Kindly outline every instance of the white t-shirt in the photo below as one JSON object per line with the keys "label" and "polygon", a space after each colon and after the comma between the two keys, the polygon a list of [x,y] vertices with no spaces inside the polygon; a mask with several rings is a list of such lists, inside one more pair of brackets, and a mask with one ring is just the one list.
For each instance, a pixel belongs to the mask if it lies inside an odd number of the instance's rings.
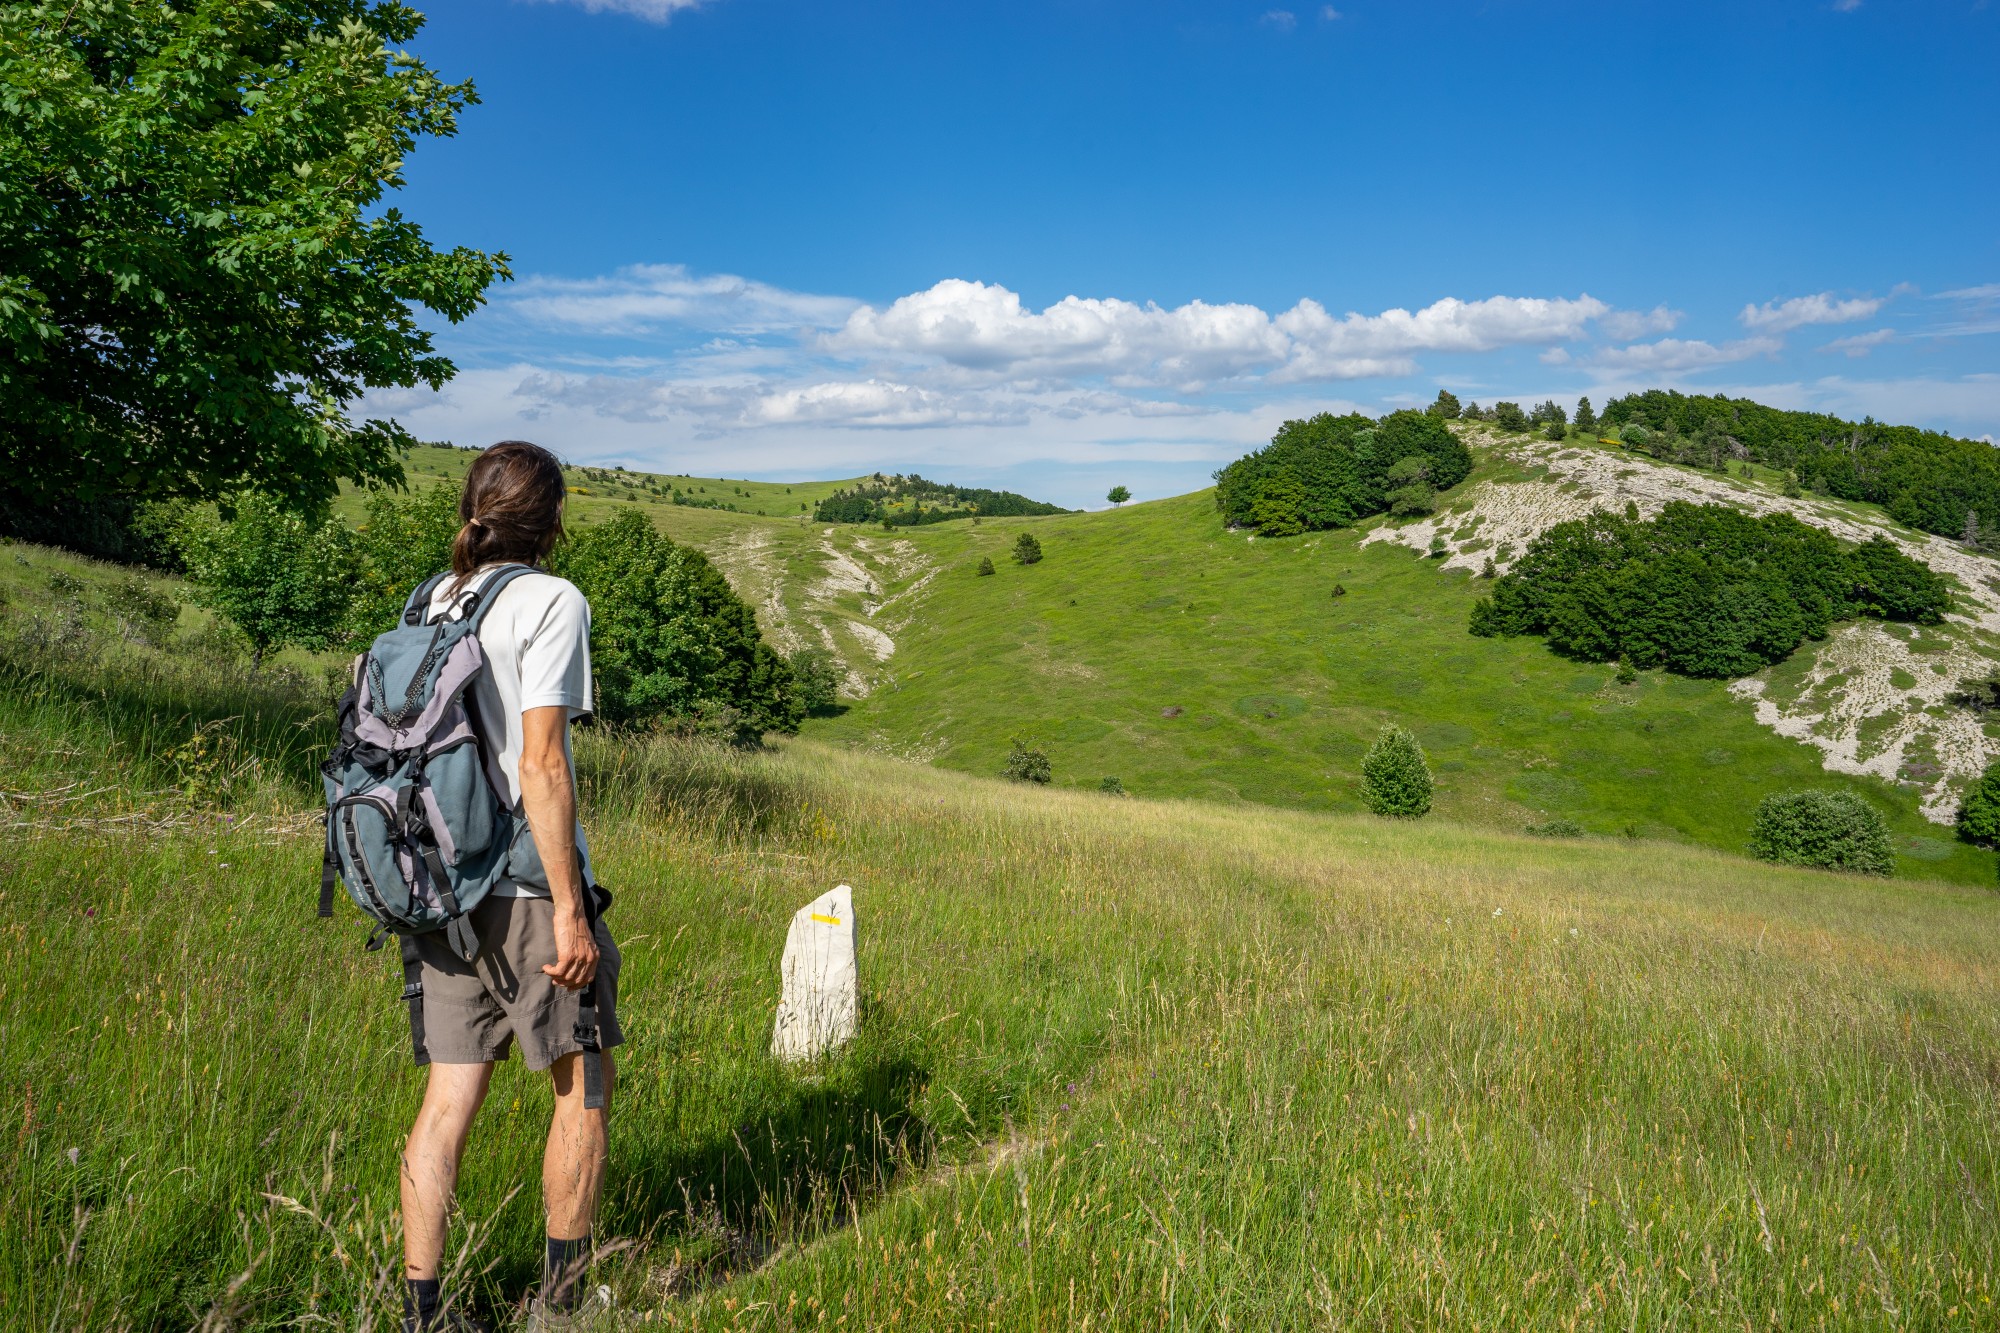
{"label": "white t-shirt", "polygon": [[[530,708],[564,706],[572,719],[592,712],[589,647],[590,609],[582,593],[567,580],[538,571],[520,575],[501,590],[482,621],[477,635],[488,666],[473,687],[474,703],[492,749],[496,777],[504,785],[503,796],[518,813],[521,807],[520,761],[524,745],[523,713]],[[466,593],[484,587],[495,567],[486,567],[474,574],[462,588],[454,590],[455,578],[446,578],[432,593],[429,614],[457,613]],[[502,879],[491,892],[502,897],[548,897],[548,892]],[[575,837],[588,867],[589,857],[580,822]],[[564,729],[563,746],[575,780],[568,728]]]}

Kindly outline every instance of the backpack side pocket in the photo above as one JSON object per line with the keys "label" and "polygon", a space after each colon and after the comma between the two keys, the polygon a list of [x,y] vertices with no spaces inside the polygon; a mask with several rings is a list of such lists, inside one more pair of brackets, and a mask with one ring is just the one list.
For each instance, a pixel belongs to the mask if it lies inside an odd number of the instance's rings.
{"label": "backpack side pocket", "polygon": [[474,859],[491,847],[502,819],[498,800],[485,773],[477,741],[469,725],[461,721],[425,759],[419,797],[423,805],[425,818],[445,864],[454,868]]}

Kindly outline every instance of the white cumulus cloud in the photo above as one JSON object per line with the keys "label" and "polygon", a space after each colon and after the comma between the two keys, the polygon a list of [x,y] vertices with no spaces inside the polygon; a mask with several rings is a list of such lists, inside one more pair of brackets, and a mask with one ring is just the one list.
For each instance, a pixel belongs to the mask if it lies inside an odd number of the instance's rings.
{"label": "white cumulus cloud", "polygon": [[1661,373],[1668,373],[1699,369],[1775,354],[1782,349],[1782,341],[1774,337],[1752,337],[1716,346],[1704,340],[1667,339],[1601,350],[1592,357],[1595,364],[1609,369]]}
{"label": "white cumulus cloud", "polygon": [[1254,305],[1192,302],[1171,309],[1112,298],[1066,297],[1038,312],[1026,306],[1018,294],[996,284],[949,279],[880,308],[861,305],[824,344],[829,351],[930,357],[967,371],[1009,380],[1105,376],[1118,383],[1192,385],[1259,374],[1276,383],[1406,374],[1415,369],[1411,354],[1420,351],[1480,352],[1513,345],[1552,343],[1577,336],[1610,308],[1593,298],[1563,299],[1496,297],[1470,302],[1448,297],[1414,312],[1399,308],[1368,316],[1352,312],[1337,318],[1309,299],[1274,317]]}
{"label": "white cumulus cloud", "polygon": [[1273,9],[1265,12],[1261,17],[1260,22],[1280,31],[1289,32],[1295,28],[1297,23],[1296,13],[1280,9]]}
{"label": "white cumulus cloud", "polygon": [[1651,334],[1671,332],[1684,317],[1684,312],[1659,304],[1650,311],[1615,310],[1601,317],[1599,324],[1606,335],[1620,341],[1634,340]]}
{"label": "white cumulus cloud", "polygon": [[1838,301],[1831,293],[1824,292],[1761,305],[1747,304],[1739,314],[1739,321],[1748,329],[1769,333],[1780,333],[1807,325],[1836,324],[1869,318],[1887,304],[1883,298],[1852,298]]}
{"label": "white cumulus cloud", "polygon": [[1894,339],[1894,329],[1882,328],[1870,332],[1832,340],[1819,350],[1826,352],[1840,352],[1851,358],[1859,358],[1868,355],[1872,349]]}

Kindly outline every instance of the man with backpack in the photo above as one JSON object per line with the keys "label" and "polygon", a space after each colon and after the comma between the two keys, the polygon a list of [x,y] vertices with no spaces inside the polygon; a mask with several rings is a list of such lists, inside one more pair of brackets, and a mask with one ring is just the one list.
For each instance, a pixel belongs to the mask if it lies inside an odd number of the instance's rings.
{"label": "man with backpack", "polygon": [[325,767],[330,810],[322,914],[329,913],[336,878],[379,929],[400,936],[414,1052],[430,1069],[427,1092],[401,1159],[407,1330],[472,1327],[440,1290],[440,1267],[459,1164],[496,1064],[518,1043],[528,1068],[550,1070],[556,1102],[543,1165],[548,1240],[538,1311],[551,1323],[578,1309],[607,1154],[606,1105],[615,1074],[609,1050],[623,1041],[615,1011],[620,954],[600,915],[610,896],[595,886],[577,810],[568,724],[591,711],[588,604],[574,585],[537,568],[561,536],[565,488],[559,461],[537,445],[511,440],[484,451],[467,472],[451,569],[417,588],[401,621],[357,662],[355,688],[342,703],[340,745]]}

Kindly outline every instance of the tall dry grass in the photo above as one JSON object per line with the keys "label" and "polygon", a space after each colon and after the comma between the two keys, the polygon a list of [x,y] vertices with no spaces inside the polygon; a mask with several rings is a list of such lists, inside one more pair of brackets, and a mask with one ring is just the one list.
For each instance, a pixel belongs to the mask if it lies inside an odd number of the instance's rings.
{"label": "tall dry grass", "polygon": [[[1984,892],[1784,871],[1682,847],[1522,839],[1462,828],[1022,789],[799,742],[754,756],[592,733],[578,747],[595,855],[617,896],[627,1033],[602,1236],[632,1244],[599,1265],[622,1317],[698,1327],[1993,1327],[1999,1173],[2000,900]],[[8,828],[0,863],[0,1319],[10,1327],[378,1326],[395,1311],[395,1153],[423,1083],[409,1062],[392,961],[361,952],[358,921],[317,922],[314,830],[186,808],[179,824]],[[465,1299],[511,1319],[537,1276],[537,1170],[548,1092],[516,1064],[498,1076],[463,1177],[456,1244]],[[802,1076],[766,1057],[784,927],[797,906],[838,880],[855,885],[866,995],[861,1037],[838,1061]],[[74,703],[0,706],[7,741],[128,733]]]}

